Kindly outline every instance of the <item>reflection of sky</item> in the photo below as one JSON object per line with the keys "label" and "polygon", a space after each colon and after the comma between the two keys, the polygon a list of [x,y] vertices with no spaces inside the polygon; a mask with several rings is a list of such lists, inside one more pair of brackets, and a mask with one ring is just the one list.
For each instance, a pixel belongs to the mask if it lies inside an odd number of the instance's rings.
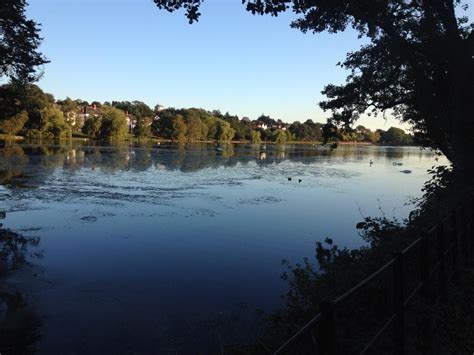
{"label": "reflection of sky", "polygon": [[[9,186],[0,190],[7,216],[5,226],[15,229],[42,228],[32,233],[40,236],[44,258],[38,262],[53,285],[37,292],[40,308],[48,315],[43,345],[46,350],[56,350],[58,334],[78,340],[62,326],[65,321],[84,329],[91,322],[97,326],[83,331],[93,336],[98,328],[111,330],[104,338],[111,340],[118,320],[129,323],[122,331],[132,337],[138,336],[133,330],[144,326],[163,327],[163,318],[193,317],[218,313],[241,301],[255,308],[272,308],[280,302],[278,296],[285,292],[285,285],[279,278],[282,258],[297,262],[306,256],[312,257],[316,241],[331,237],[341,246],[356,247],[362,243],[354,226],[365,216],[380,216],[379,206],[388,217],[405,218],[411,208],[404,204],[412,197],[420,197],[420,189],[428,177],[426,170],[436,163],[434,154],[414,148],[342,147],[333,152],[322,152],[311,146],[295,146],[278,150],[272,146],[255,149],[245,146],[229,147],[218,153],[212,146],[188,146],[179,150],[169,146],[156,149],[102,149],[88,148],[57,150],[41,156],[35,149],[26,150],[27,160],[9,158],[3,160],[22,165],[24,175],[17,178],[35,181],[34,171],[41,177],[31,188]],[[152,333],[142,332],[139,336],[152,338]],[[394,166],[393,161],[402,162],[404,166]],[[413,170],[411,174],[400,173],[405,169]]]}

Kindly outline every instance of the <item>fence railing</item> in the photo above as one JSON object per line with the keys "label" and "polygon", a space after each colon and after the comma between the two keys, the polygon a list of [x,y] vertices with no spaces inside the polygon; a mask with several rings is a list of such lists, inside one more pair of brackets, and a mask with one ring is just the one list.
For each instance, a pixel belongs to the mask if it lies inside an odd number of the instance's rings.
{"label": "fence railing", "polygon": [[440,219],[439,223],[420,236],[391,260],[376,271],[343,294],[331,300],[325,300],[320,305],[319,312],[297,332],[274,352],[274,354],[310,354],[330,355],[347,353],[345,347],[351,338],[359,339],[358,344],[360,345],[360,337],[348,334],[357,330],[353,328],[344,330],[338,322],[342,315],[347,316],[348,313],[358,313],[353,308],[343,310],[345,303],[353,306],[354,302],[348,303],[349,299],[360,296],[362,290],[364,298],[369,294],[368,289],[375,291],[374,305],[385,302],[390,310],[385,312],[383,319],[368,320],[376,323],[373,333],[363,344],[358,351],[362,355],[374,350],[375,345],[380,342],[382,337],[387,335],[388,329],[393,328],[389,346],[395,354],[404,354],[407,346],[406,331],[406,319],[407,308],[417,295],[442,301],[446,301],[448,280],[457,283],[460,270],[470,266],[474,248],[473,224],[474,212],[474,198],[462,202],[462,203],[446,217]]}

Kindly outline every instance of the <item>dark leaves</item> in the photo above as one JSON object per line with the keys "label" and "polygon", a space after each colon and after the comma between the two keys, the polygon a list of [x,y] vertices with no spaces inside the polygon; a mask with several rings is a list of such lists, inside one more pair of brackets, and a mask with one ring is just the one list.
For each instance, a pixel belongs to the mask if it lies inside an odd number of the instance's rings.
{"label": "dark leaves", "polygon": [[23,83],[30,82],[37,80],[42,75],[38,71],[38,67],[49,62],[46,59],[38,50],[42,39],[39,35],[40,25],[33,21],[26,18],[25,13],[27,3],[23,0],[3,0],[0,6],[0,77],[7,77],[15,81]]}

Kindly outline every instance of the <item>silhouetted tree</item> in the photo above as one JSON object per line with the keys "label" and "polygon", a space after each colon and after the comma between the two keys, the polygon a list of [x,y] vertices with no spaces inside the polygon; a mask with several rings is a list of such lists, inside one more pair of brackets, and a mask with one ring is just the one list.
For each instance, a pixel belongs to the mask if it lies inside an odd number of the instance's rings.
{"label": "silhouetted tree", "polygon": [[48,62],[42,54],[38,50],[42,39],[39,35],[39,25],[34,21],[27,19],[25,12],[27,4],[26,0],[1,0],[0,9],[0,79],[6,77],[23,84],[37,80],[39,76],[37,72],[38,67]]}

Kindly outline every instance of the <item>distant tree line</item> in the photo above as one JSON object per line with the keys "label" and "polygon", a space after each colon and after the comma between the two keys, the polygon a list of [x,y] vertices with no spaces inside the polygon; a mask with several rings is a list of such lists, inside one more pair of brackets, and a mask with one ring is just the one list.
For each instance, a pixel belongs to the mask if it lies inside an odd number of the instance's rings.
{"label": "distant tree line", "polygon": [[354,129],[343,129],[333,126],[307,120],[302,123],[297,121],[290,124],[263,114],[253,121],[246,117],[241,118],[228,113],[222,114],[219,110],[209,111],[198,108],[179,109],[167,108],[157,105],[153,109],[141,101],[88,102],[78,99],[55,100],[51,94],[45,93],[37,86],[32,84],[24,86],[9,84],[0,86],[0,132],[10,136],[20,134],[29,138],[44,139],[70,139],[73,134],[104,141],[114,141],[132,138],[160,138],[175,141],[216,141],[220,142],[243,141],[256,143],[271,142],[282,144],[289,142],[323,142],[328,135],[332,141],[377,143],[392,145],[406,145],[413,144],[412,136],[398,128],[392,127],[386,131],[380,130],[373,131],[363,126],[358,126]]}

